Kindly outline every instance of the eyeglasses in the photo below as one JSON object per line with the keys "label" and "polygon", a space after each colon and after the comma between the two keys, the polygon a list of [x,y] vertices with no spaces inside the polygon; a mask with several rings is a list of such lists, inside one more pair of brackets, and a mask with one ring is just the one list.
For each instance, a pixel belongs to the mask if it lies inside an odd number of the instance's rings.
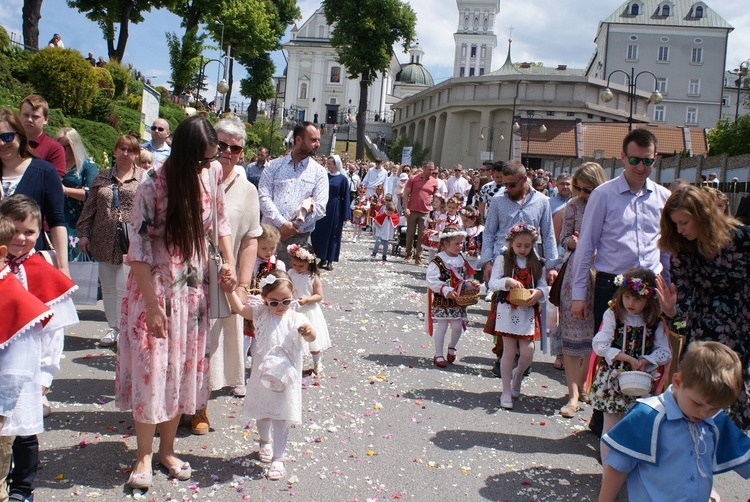
{"label": "eyeglasses", "polygon": [[213,156],[209,158],[203,158],[203,159],[199,161],[198,165],[201,167],[211,162],[216,160],[221,156],[221,152],[217,150],[217,153]]}
{"label": "eyeglasses", "polygon": [[237,145],[230,145],[222,141],[218,141],[219,152],[224,152],[228,147],[229,149],[231,154],[236,154],[240,153],[243,149],[243,146]]}
{"label": "eyeglasses", "polygon": [[652,166],[656,159],[654,158],[646,158],[632,157],[628,157],[629,164],[633,166],[637,166],[638,164],[642,162],[644,166],[648,167]]}
{"label": "eyeglasses", "polygon": [[19,134],[16,132],[6,132],[1,134],[0,135],[0,141],[1,139],[3,143],[9,143],[13,141],[16,134]]}
{"label": "eyeglasses", "polygon": [[155,131],[164,132],[165,130],[165,128],[163,127],[151,126],[151,131]]}
{"label": "eyeglasses", "polygon": [[269,306],[273,308],[275,308],[281,305],[285,306],[289,306],[293,300],[292,298],[288,298],[281,301],[271,300],[267,301]]}
{"label": "eyeglasses", "polygon": [[594,188],[589,188],[581,187],[577,185],[572,185],[575,190],[578,191],[582,191],[587,194],[591,194],[593,192]]}

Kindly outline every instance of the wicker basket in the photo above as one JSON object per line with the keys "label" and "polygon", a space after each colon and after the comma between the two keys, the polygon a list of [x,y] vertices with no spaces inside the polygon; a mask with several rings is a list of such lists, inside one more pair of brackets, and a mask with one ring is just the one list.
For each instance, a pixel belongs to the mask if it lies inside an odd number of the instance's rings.
{"label": "wicker basket", "polygon": [[652,385],[653,379],[651,374],[641,371],[628,371],[620,373],[618,380],[621,392],[626,395],[634,397],[641,397],[650,393],[652,389]]}
{"label": "wicker basket", "polygon": [[360,209],[354,209],[352,212],[352,214],[353,218],[357,218],[358,219],[363,217],[364,215],[364,211]]}
{"label": "wicker basket", "polygon": [[466,282],[462,282],[457,289],[458,297],[454,300],[457,305],[462,306],[467,306],[476,304],[479,300],[480,295],[479,290],[475,288],[470,284]]}
{"label": "wicker basket", "polygon": [[515,288],[510,290],[509,300],[511,304],[519,306],[526,306],[527,302],[530,300],[534,293],[534,290],[528,289],[519,288]]}

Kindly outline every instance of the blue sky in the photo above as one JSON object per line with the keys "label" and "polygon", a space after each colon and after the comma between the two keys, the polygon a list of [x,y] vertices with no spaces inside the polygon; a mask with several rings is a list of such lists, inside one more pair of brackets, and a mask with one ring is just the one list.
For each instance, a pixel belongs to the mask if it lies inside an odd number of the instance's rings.
{"label": "blue sky", "polygon": [[[495,28],[498,38],[498,46],[493,63],[494,70],[504,61],[507,50],[508,27],[513,26],[513,60],[543,61],[548,67],[563,64],[579,68],[585,67],[594,48],[593,41],[599,21],[609,16],[623,2],[615,0],[503,0]],[[455,0],[408,0],[417,14],[417,30],[420,44],[426,52],[423,62],[436,82],[449,78],[452,74],[454,46],[453,35],[458,25],[458,14]],[[170,31],[182,34],[178,17],[164,10],[144,14],[144,23],[130,26],[125,62],[131,62],[157,85],[165,85],[170,75],[165,32]],[[45,45],[55,32],[61,34],[66,47],[78,49],[85,56],[90,50],[95,56],[106,55],[106,45],[98,26],[76,10],[69,8],[64,0],[44,0],[40,25],[40,45]],[[736,68],[739,62],[750,58],[750,9],[745,8],[747,0],[705,0],[736,29],[729,36],[727,68]],[[0,12],[0,25],[20,35],[22,0],[4,0]],[[297,0],[305,21],[320,6],[319,0]],[[214,93],[218,64],[212,63],[207,68],[210,96]],[[239,81],[245,73],[236,66],[234,100],[243,101],[238,92]],[[284,70],[284,57],[276,52],[277,75]],[[204,53],[209,59],[219,56],[218,49]],[[409,56],[396,52],[402,61],[407,61]]]}

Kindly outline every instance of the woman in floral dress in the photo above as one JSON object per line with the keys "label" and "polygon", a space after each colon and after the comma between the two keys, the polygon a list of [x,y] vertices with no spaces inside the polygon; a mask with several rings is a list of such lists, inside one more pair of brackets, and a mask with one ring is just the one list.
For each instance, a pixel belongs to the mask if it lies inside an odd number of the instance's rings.
{"label": "woman in floral dress", "polygon": [[[593,316],[586,320],[576,320],[572,314],[572,292],[573,274],[568,271],[562,278],[562,287],[560,295],[560,314],[559,327],[562,340],[562,351],[568,391],[568,402],[560,409],[561,417],[572,418],[579,409],[579,403],[587,371],[591,349],[591,342],[595,330]],[[581,165],[572,176],[573,191],[577,195],[565,206],[562,229],[560,235],[560,244],[567,254],[566,259],[570,260],[575,250],[587,201],[592,190],[606,181],[605,173],[599,163],[589,162]],[[587,300],[589,308],[593,310],[593,296],[594,288],[590,286]]]}
{"label": "woman in floral dress", "polygon": [[684,322],[688,345],[695,341],[717,341],[734,350],[742,362],[745,388],[728,412],[737,426],[746,431],[750,429],[750,302],[750,229],[734,219],[723,215],[714,205],[707,191],[689,185],[677,191],[668,199],[662,212],[660,248],[671,254],[670,271],[672,284],[668,287],[663,280],[659,281],[659,292],[664,314],[670,317],[672,322]]}
{"label": "woman in floral dress", "polygon": [[222,284],[227,290],[235,287],[230,225],[225,213],[223,190],[215,186],[221,179],[216,133],[206,118],[195,116],[184,120],[175,130],[171,154],[162,166],[150,171],[139,186],[131,216],[130,246],[127,261],[131,266],[122,307],[122,320],[115,383],[116,404],[122,410],[132,409],[138,445],[137,458],[128,483],[133,488],[149,488],[152,480],[151,462],[153,437],[158,423],[160,435],[159,457],[170,475],[180,480],[189,479],[191,467],[174,455],[174,440],[181,414],[192,414],[197,409],[205,409],[208,397],[208,361],[206,357],[209,322],[206,288],[208,280],[206,235],[211,235],[213,209],[217,208],[219,247],[226,262],[221,271]]}

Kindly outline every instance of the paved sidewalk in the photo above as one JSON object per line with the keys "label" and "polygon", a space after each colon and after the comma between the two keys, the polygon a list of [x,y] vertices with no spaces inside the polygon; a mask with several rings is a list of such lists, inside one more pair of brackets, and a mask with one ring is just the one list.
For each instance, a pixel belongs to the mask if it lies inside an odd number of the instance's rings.
{"label": "paved sidewalk", "polygon": [[[304,378],[303,422],[290,433],[286,481],[267,481],[257,456],[257,434],[241,413],[242,399],[231,397],[229,389],[214,394],[208,406],[212,429],[207,436],[192,436],[182,428],[176,448],[193,467],[193,480],[186,482],[169,481],[163,471],[155,470],[154,486],[145,493],[132,493],[124,484],[134,461],[136,443],[130,413],[117,411],[113,403],[114,352],[96,346],[107,326],[101,307],[80,309],[81,323],[67,336],[62,366],[49,395],[54,413],[46,420],[47,431],[40,436],[41,459],[35,495],[38,502],[76,498],[100,498],[104,500],[296,500],[301,501],[442,500],[597,500],[601,471],[596,459],[598,441],[586,429],[591,410],[588,406],[573,419],[563,419],[557,412],[565,401],[564,373],[552,368],[552,357],[536,352],[532,376],[524,381],[523,395],[511,412],[499,408],[500,380],[491,376],[491,338],[481,333],[489,304],[483,302],[470,308],[470,324],[460,343],[457,363],[441,370],[432,365],[431,339],[424,334],[425,268],[404,264],[401,257],[383,265],[369,260],[372,239],[356,244],[344,243],[343,262],[323,274],[325,311],[334,347],[324,354],[325,376]],[[750,483],[732,473],[718,476],[715,485],[723,501],[746,501]]]}

